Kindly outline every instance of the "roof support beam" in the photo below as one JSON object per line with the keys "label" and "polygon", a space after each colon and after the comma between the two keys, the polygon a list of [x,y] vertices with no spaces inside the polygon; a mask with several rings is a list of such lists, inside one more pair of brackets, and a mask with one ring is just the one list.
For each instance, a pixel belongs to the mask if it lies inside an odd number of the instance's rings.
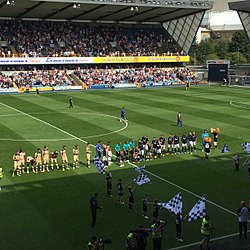
{"label": "roof support beam", "polygon": [[81,13],[70,18],[69,20],[73,20],[82,16],[90,13],[95,11],[96,10],[101,8],[105,5],[100,5],[94,8],[89,10],[90,11],[85,11]]}
{"label": "roof support beam", "polygon": [[110,13],[106,14],[95,19],[92,20],[95,20],[102,19],[111,15],[113,15],[121,12],[127,9],[130,9],[130,7],[126,7],[124,8],[123,8],[119,10],[114,12],[110,11]]}
{"label": "roof support beam", "polygon": [[[161,14],[160,16],[164,16],[170,14],[171,14],[180,10],[181,9],[175,9],[175,10]],[[151,21],[151,20],[155,18],[159,18],[159,16],[154,16],[156,17],[149,17],[142,20],[139,22],[145,22],[149,20]]]}
{"label": "roof support beam", "polygon": [[136,13],[132,12],[133,14],[134,15],[130,15],[126,17],[119,19],[119,21],[123,21],[131,18],[132,17],[139,16],[146,13],[150,12],[158,8],[156,7],[154,7],[154,8],[143,11],[139,13],[137,11]]}
{"label": "roof support beam", "polygon": [[53,16],[73,6],[71,5],[73,4],[68,4],[70,5],[67,5],[64,7],[58,10],[57,10],[50,14],[44,17],[46,19],[48,19]]}
{"label": "roof support beam", "polygon": [[20,14],[16,16],[16,18],[20,18],[24,16],[26,14],[35,9],[44,3],[45,2],[38,2],[38,3],[31,7],[26,9],[23,13],[20,13]]}

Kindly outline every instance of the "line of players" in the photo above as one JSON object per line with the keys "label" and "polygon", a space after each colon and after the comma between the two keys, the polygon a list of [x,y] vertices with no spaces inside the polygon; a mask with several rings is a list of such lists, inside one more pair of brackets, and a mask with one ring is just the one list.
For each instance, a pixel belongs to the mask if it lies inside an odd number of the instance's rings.
{"label": "line of players", "polygon": [[[136,147],[134,140],[128,142],[126,141],[122,146],[120,141],[115,145],[116,161],[122,167],[124,166],[124,162],[129,160],[135,162],[147,160],[152,160],[152,159],[170,154],[191,153],[196,152],[196,142],[197,138],[195,132],[190,132],[188,136],[184,133],[180,138],[179,136],[170,134],[167,140],[167,151],[165,145],[166,139],[163,135],[157,140],[155,136],[151,143],[145,135],[139,140]],[[55,168],[60,169],[58,162],[59,153],[61,158],[61,171],[70,170],[65,144],[60,151],[54,150],[53,152],[49,152],[48,146],[44,146],[42,150],[39,147],[34,155],[34,157],[25,155],[27,154],[21,149],[16,152],[13,156],[14,165],[12,175],[14,178],[15,174],[19,176],[23,173],[30,173],[31,170],[33,173],[44,172],[49,172]],[[100,140],[96,146],[96,155],[101,159],[102,159],[106,166],[111,166],[112,162],[112,150],[108,142],[108,145],[102,144]],[[73,149],[73,169],[79,168],[79,148],[77,144]],[[85,166],[90,167],[91,153],[90,144],[87,144],[86,149],[86,158],[87,162]]]}
{"label": "line of players", "polygon": [[[67,155],[66,146],[64,145],[60,151],[54,150],[53,152],[49,152],[48,146],[44,146],[43,150],[42,151],[39,147],[33,157],[31,156],[27,156],[26,158],[26,153],[21,149],[16,152],[13,156],[13,160],[14,164],[13,168],[12,177],[16,176],[14,175],[20,176],[25,173],[30,173],[31,170],[33,173],[44,172],[46,171],[49,172],[55,168],[60,169],[58,162],[58,157],[60,152],[61,160],[61,165],[62,171],[69,170],[70,170],[69,164],[68,163],[68,159]],[[73,169],[78,168],[79,168],[79,148],[77,144],[73,149]]]}
{"label": "line of players", "polygon": [[[180,138],[178,135],[174,135],[170,134],[167,139],[162,135],[158,140],[155,136],[151,142],[150,142],[148,137],[144,135],[140,140],[139,138],[136,147],[134,140],[126,141],[122,146],[120,141],[115,145],[116,156],[116,162],[120,162],[120,166],[124,166],[124,161],[131,161],[135,162],[147,160],[151,160],[154,158],[159,158],[166,155],[172,154],[191,153],[196,152],[196,145],[197,137],[195,132],[191,132],[187,135],[184,133]],[[166,140],[167,142],[167,150],[166,147]]]}

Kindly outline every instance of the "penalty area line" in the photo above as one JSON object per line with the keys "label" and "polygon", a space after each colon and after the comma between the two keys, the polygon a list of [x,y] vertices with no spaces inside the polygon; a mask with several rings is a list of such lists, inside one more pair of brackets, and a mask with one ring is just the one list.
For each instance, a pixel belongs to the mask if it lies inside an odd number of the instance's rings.
{"label": "penalty area line", "polygon": [[[73,138],[86,144],[88,143],[88,142],[66,131],[58,127],[47,122],[29,114],[10,106],[1,102],[0,103],[0,104],[8,108],[20,113],[33,119],[42,123],[59,131]],[[150,174],[155,177],[171,185],[188,193],[196,197],[200,198],[202,196],[195,194],[195,193],[176,184],[153,173],[147,170],[143,170],[147,173]],[[233,212],[211,201],[206,199],[207,202],[229,213],[235,216],[237,215]],[[138,167],[136,165],[130,162],[128,164],[134,167]],[[91,144],[90,145],[95,148],[95,145]]]}

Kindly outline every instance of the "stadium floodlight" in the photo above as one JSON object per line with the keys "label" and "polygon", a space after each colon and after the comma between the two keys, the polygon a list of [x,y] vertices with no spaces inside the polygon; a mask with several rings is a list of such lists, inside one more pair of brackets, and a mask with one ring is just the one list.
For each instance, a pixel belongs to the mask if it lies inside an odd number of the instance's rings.
{"label": "stadium floodlight", "polygon": [[79,4],[75,4],[77,3],[73,4],[73,8],[78,9],[79,9],[81,5]]}
{"label": "stadium floodlight", "polygon": [[15,1],[13,0],[9,1],[11,0],[7,0],[6,3],[8,5],[15,5]]}

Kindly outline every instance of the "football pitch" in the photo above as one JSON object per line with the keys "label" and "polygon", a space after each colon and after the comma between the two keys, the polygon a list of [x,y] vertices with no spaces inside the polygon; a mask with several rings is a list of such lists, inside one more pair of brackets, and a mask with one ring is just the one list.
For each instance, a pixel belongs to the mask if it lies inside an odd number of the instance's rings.
{"label": "football pitch", "polygon": [[[211,243],[212,249],[250,249],[250,241],[238,241],[238,220],[235,212],[241,200],[250,200],[250,184],[246,166],[241,167],[238,175],[234,170],[233,156],[239,151],[242,165],[247,158],[246,154],[241,148],[241,142],[250,141],[250,90],[241,88],[197,86],[186,92],[183,87],[156,88],[75,92],[64,92],[42,93],[38,98],[34,94],[0,95],[0,165],[4,170],[4,178],[0,181],[3,188],[0,192],[0,228],[1,238],[0,249],[6,250],[33,249],[54,249],[87,249],[86,245],[92,235],[102,238],[111,238],[113,243],[104,246],[106,250],[125,250],[125,240],[129,230],[142,225],[148,228],[152,225],[152,206],[147,207],[149,219],[143,219],[141,199],[144,193],[148,194],[148,199],[152,202],[156,199],[161,202],[167,202],[181,191],[183,200],[183,214],[185,216],[202,195],[206,195],[206,211],[210,214],[212,223],[215,227],[212,238],[217,239]],[[192,154],[169,155],[156,159],[135,164],[139,166],[145,164],[148,176],[152,183],[139,186],[131,182],[138,174],[133,168],[133,164],[126,163],[122,169],[114,163],[109,169],[113,177],[113,197],[107,197],[105,175],[99,174],[92,163],[89,170],[85,165],[85,150],[87,141],[95,146],[100,139],[104,143],[110,141],[113,153],[115,144],[120,141],[124,142],[132,138],[136,141],[145,134],[151,141],[154,136],[158,138],[163,134],[166,138],[170,133],[180,135],[194,130],[198,136],[197,153]],[[24,174],[20,177],[11,177],[13,165],[12,156],[20,147],[26,152],[26,156],[33,156],[37,148],[42,148],[47,144],[50,151],[59,150],[66,144],[69,161],[72,167],[72,150],[75,145],[79,145],[80,153],[80,169],[63,171],[55,169],[53,172]],[[200,221],[182,222],[183,242],[177,242],[175,238],[175,221],[170,212],[161,208],[160,218],[168,222],[164,232],[163,249],[197,249],[197,242],[201,241],[200,228]],[[204,158],[204,154],[201,150],[201,134],[204,129],[209,129],[220,127],[218,150],[212,149],[208,162]],[[128,186],[125,187],[124,195],[125,205],[117,204],[117,195],[116,184],[121,177],[124,184],[130,183],[136,189],[134,211],[128,211]],[[95,228],[91,228],[90,198],[95,192],[99,193],[98,202],[104,208],[97,211],[97,224]],[[176,115],[180,111],[183,117],[183,127],[176,127]],[[120,111],[124,105],[128,123],[119,121]],[[220,151],[224,143],[227,143],[231,152],[223,155]],[[74,97],[74,109],[68,109],[70,96]],[[147,249],[152,249],[152,238],[149,234]],[[92,146],[92,158],[95,151]]]}

